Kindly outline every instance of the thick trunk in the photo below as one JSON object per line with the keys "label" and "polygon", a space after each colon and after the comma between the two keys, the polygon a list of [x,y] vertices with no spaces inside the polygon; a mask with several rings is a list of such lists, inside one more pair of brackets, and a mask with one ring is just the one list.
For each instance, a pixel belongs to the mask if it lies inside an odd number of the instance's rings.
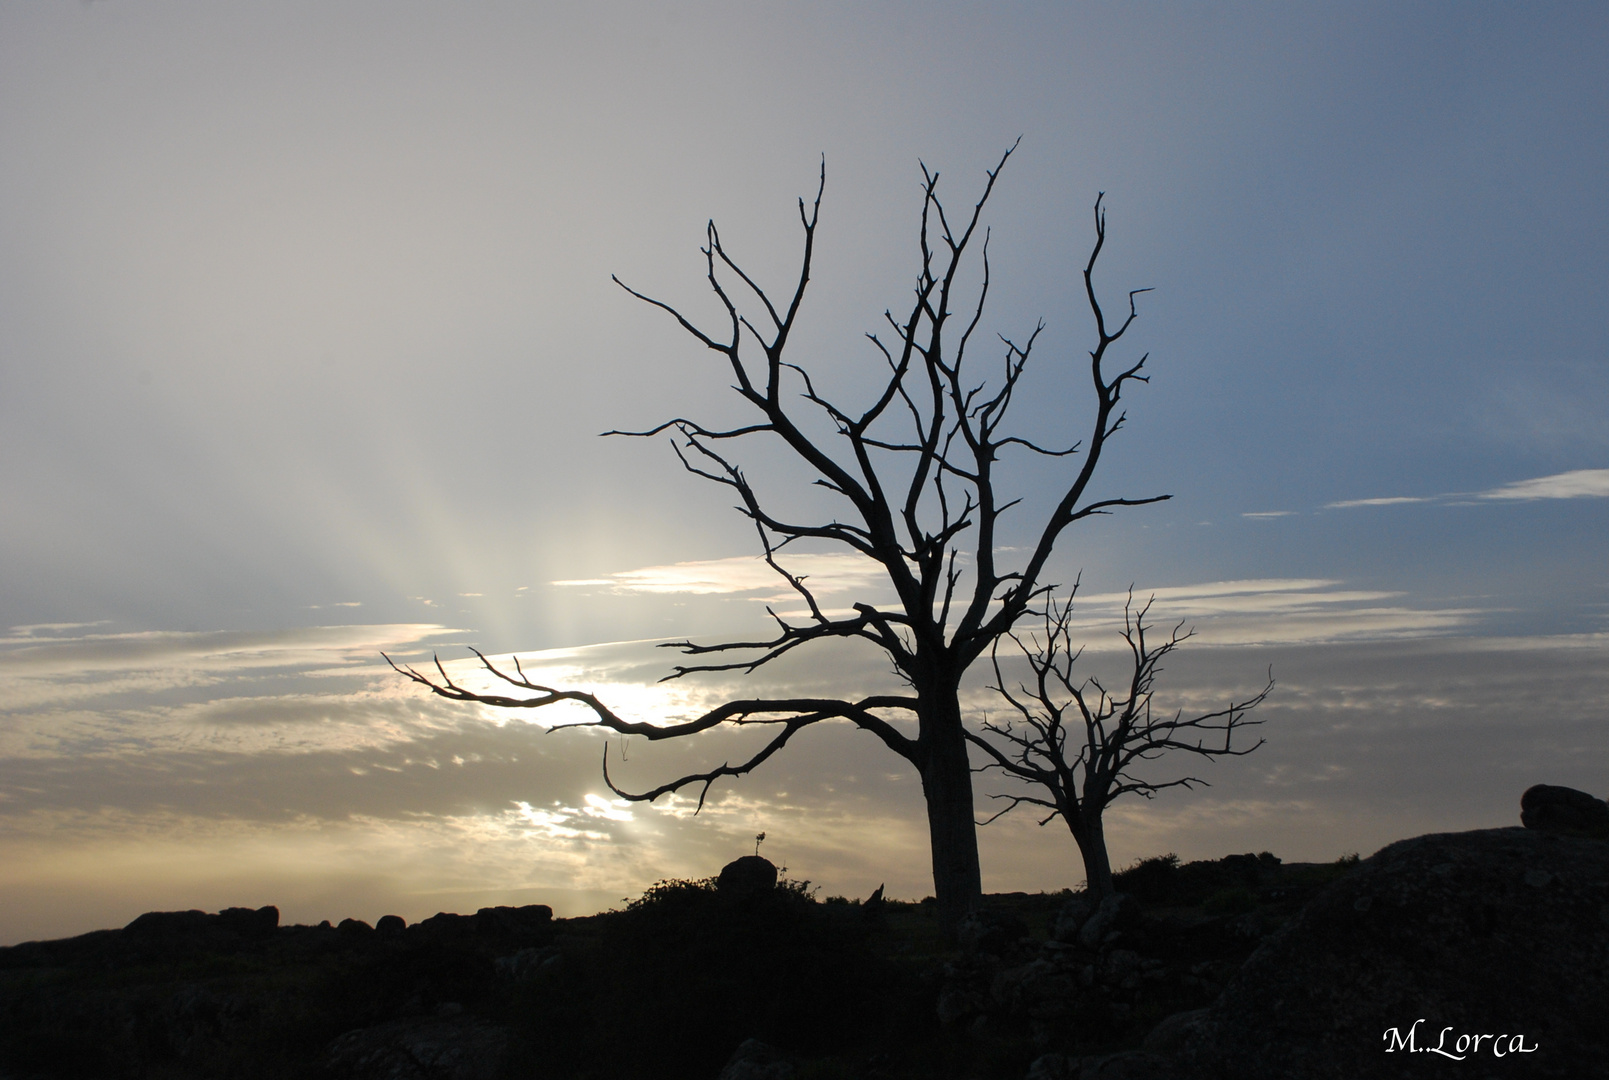
{"label": "thick trunk", "polygon": [[1081,853],[1086,872],[1086,886],[1090,893],[1098,898],[1105,898],[1115,892],[1100,812],[1092,813],[1081,813],[1068,820],[1068,824]]}
{"label": "thick trunk", "polygon": [[921,722],[926,751],[922,779],[929,823],[933,880],[941,925],[952,931],[967,912],[976,908],[981,900],[981,878],[974,812],[970,762],[964,737],[957,691],[953,689],[926,697]]}

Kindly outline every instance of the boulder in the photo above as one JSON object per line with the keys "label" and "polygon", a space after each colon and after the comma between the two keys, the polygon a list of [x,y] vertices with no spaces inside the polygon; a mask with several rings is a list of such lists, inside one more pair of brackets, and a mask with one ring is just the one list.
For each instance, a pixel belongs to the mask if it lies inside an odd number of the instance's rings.
{"label": "boulder", "polygon": [[454,941],[468,938],[474,935],[476,927],[473,916],[444,912],[439,912],[435,915],[422,920],[408,928],[410,936],[439,941]]}
{"label": "boulder", "polygon": [[216,943],[237,938],[258,938],[271,937],[279,926],[279,910],[272,905],[257,909],[234,907],[212,914],[197,910],[144,913],[125,926],[124,931],[130,938],[169,941],[187,941],[195,944]]}
{"label": "boulder", "polygon": [[724,894],[739,895],[770,892],[775,889],[778,878],[778,871],[775,865],[763,857],[756,855],[746,855],[724,866],[717,879],[717,889]]}
{"label": "boulder", "polygon": [[1095,912],[1097,905],[1086,895],[1075,895],[1066,901],[1056,916],[1051,929],[1051,939],[1064,943],[1072,943],[1078,940],[1079,931]]}
{"label": "boulder", "polygon": [[193,909],[184,911],[155,911],[142,914],[124,927],[124,934],[139,937],[167,937],[202,933],[212,928],[215,919],[204,911]]}
{"label": "boulder", "polygon": [[1122,1051],[1112,1054],[1072,1057],[1057,1053],[1044,1054],[1031,1064],[1024,1080],[1176,1080],[1177,1075],[1172,1064],[1167,1058],[1144,1051]]}
{"label": "boulder", "polygon": [[548,929],[552,921],[552,909],[547,905],[536,904],[517,907],[505,906],[487,907],[479,909],[474,917],[474,924],[477,933],[488,936],[525,937],[536,935]]}
{"label": "boulder", "polygon": [[443,1007],[435,1017],[405,1018],[346,1033],[330,1044],[324,1059],[324,1075],[339,1080],[503,1080],[514,1044],[507,1029]]}
{"label": "boulder", "polygon": [[1535,785],[1524,792],[1521,799],[1521,821],[1526,829],[1569,835],[1609,838],[1609,804],[1583,791],[1556,785]]}
{"label": "boulder", "polygon": [[1138,902],[1131,896],[1125,893],[1115,893],[1103,899],[1096,910],[1080,928],[1077,940],[1087,948],[1098,949],[1112,934],[1135,928],[1140,920],[1140,908]]}
{"label": "boulder", "polygon": [[1183,1049],[1190,1038],[1194,1037],[1210,1017],[1211,1010],[1203,1008],[1184,1011],[1171,1014],[1158,1023],[1145,1037],[1142,1044],[1142,1050],[1159,1055],[1174,1055]]}
{"label": "boulder", "polygon": [[793,1080],[797,1073],[797,1069],[792,1062],[782,1051],[757,1039],[750,1038],[739,1045],[720,1073],[717,1080]]}
{"label": "boulder", "polygon": [[1028,937],[1029,930],[1024,920],[1014,914],[986,909],[980,909],[968,913],[962,917],[957,929],[957,943],[964,954],[1006,956],[1024,938]]}
{"label": "boulder", "polygon": [[1295,917],[1265,939],[1227,986],[1206,1018],[1192,1021],[1178,1062],[1183,1074],[1208,1080],[1322,1080],[1425,1075],[1435,1049],[1464,1054],[1469,1076],[1574,1077],[1590,1075],[1609,1059],[1609,1030],[1601,1021],[1609,1011],[1609,845],[1592,840],[1511,828],[1417,837],[1390,845],[1323,890]]}
{"label": "boulder", "polygon": [[277,907],[270,905],[255,909],[237,907],[225,909],[218,913],[217,920],[221,927],[246,937],[263,937],[270,936],[278,929],[280,914]]}

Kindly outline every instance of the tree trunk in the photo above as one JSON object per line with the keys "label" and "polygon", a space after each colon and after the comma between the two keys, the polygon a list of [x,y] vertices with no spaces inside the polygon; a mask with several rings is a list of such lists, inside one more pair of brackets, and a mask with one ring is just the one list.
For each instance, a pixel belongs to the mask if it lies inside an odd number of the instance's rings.
{"label": "tree trunk", "polygon": [[929,823],[933,879],[940,923],[948,933],[955,929],[963,915],[977,907],[981,899],[981,878],[971,780],[972,772],[963,731],[957,689],[951,688],[923,696],[924,706],[921,716],[921,740],[927,744],[924,766],[921,773]]}
{"label": "tree trunk", "polygon": [[1100,812],[1093,813],[1083,812],[1068,818],[1069,827],[1080,850],[1086,871],[1086,887],[1097,900],[1109,896],[1115,891]]}

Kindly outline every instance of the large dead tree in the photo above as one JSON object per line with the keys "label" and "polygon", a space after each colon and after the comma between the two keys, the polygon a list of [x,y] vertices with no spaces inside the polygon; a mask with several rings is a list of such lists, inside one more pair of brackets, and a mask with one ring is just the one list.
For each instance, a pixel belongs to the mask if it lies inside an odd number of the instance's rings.
{"label": "large dead tree", "polygon": [[[772,611],[776,632],[765,639],[712,644],[668,643],[695,660],[674,667],[667,679],[705,672],[752,671],[803,646],[828,639],[862,639],[888,654],[908,691],[854,700],[759,698],[729,702],[687,722],[663,725],[623,719],[590,693],[545,686],[481,658],[492,675],[522,695],[476,693],[452,682],[438,662],[434,676],[403,672],[443,697],[519,709],[577,701],[593,713],[588,725],[657,740],[689,736],[722,724],[772,726],[770,737],[754,756],[637,792],[623,791],[604,773],[611,789],[628,800],[650,800],[690,785],[702,785],[699,805],[715,781],[746,774],[784,747],[799,731],[826,720],[847,721],[870,733],[918,770],[926,797],[935,892],[942,918],[953,924],[981,895],[971,767],[959,692],[963,674],[1050,591],[1039,579],[1066,528],[1090,516],[1168,498],[1090,498],[1091,482],[1108,440],[1123,426],[1122,390],[1141,377],[1145,357],[1108,369],[1108,354],[1136,319],[1135,290],[1114,326],[1097,298],[1093,274],[1107,234],[1102,200],[1095,200],[1095,236],[1082,279],[1096,334],[1087,369],[1094,399],[1084,440],[1055,450],[1003,427],[1044,324],[1020,341],[1000,336],[993,382],[975,374],[978,332],[990,286],[987,231],[979,223],[1012,147],[991,171],[970,211],[952,220],[938,194],[939,175],[925,167],[915,294],[899,316],[886,311],[887,335],[867,334],[881,387],[857,406],[837,404],[819,392],[809,372],[786,358],[811,274],[825,168],[813,203],[798,202],[804,242],[800,270],[790,294],[775,300],[728,253],[712,220],[703,253],[708,284],[724,313],[719,329],[705,330],[673,306],[615,281],[632,296],[662,310],[722,361],[753,421],[724,428],[679,416],[633,436],[675,433],[677,454],[688,471],[731,489],[758,533],[765,559],[799,597],[808,614],[788,619]],[[805,580],[784,567],[784,548],[798,541],[838,544],[880,564],[897,599],[892,604],[855,603],[851,615],[828,615]],[[800,520],[763,502],[732,454],[741,439],[779,439],[848,512],[828,520]],[[996,471],[1003,453],[1039,455],[1075,465],[1047,497],[1044,521],[1031,524],[1026,558],[1007,568],[999,560],[1001,518],[1020,501],[1003,491]]]}
{"label": "large dead tree", "polygon": [[1264,743],[1235,749],[1232,738],[1240,729],[1262,723],[1249,715],[1274,688],[1272,673],[1261,693],[1220,710],[1197,715],[1152,713],[1153,688],[1163,660],[1192,635],[1180,622],[1159,645],[1147,638],[1150,601],[1136,611],[1126,602],[1122,635],[1127,648],[1128,676],[1110,692],[1097,678],[1078,679],[1074,670],[1082,651],[1073,649],[1071,622],[1073,595],[1060,604],[1047,595],[1041,610],[1042,632],[1026,641],[1013,631],[1007,634],[1026,660],[1033,678],[1011,690],[1004,678],[997,646],[991,650],[996,692],[1010,705],[1005,722],[983,720],[984,736],[968,730],[965,737],[990,759],[979,771],[999,770],[1035,790],[1035,794],[990,796],[1008,801],[986,824],[1025,804],[1049,810],[1039,824],[1062,818],[1081,852],[1089,891],[1099,898],[1113,893],[1112,873],[1103,828],[1103,811],[1119,796],[1132,792],[1148,799],[1163,789],[1207,784],[1193,775],[1160,782],[1137,775],[1136,767],[1171,750],[1211,757],[1248,755]]}

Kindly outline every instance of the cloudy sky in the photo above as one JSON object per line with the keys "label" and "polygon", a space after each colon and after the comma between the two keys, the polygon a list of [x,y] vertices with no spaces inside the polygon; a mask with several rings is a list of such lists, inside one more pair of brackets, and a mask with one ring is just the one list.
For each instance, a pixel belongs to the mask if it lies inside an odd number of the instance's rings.
{"label": "cloudy sky", "polygon": [[[720,368],[665,317],[622,294],[609,275],[714,320],[698,250],[707,218],[760,281],[785,285],[798,268],[797,200],[827,165],[815,270],[793,356],[851,401],[877,369],[864,335],[910,294],[923,161],[958,206],[1020,135],[992,204],[990,333],[1021,338],[1044,319],[1026,425],[1074,437],[1091,408],[1072,374],[1093,333],[1079,290],[1097,192],[1105,191],[1110,233],[1097,281],[1112,296],[1147,286],[1124,356],[1151,355],[1125,429],[1103,458],[1098,494],[1174,498],[1070,531],[1050,580],[1082,583],[1078,625],[1092,673],[1109,664],[1128,586],[1200,632],[1165,673],[1158,704],[1211,709],[1276,677],[1257,754],[1227,763],[1157,763],[1213,784],[1111,809],[1113,860],[1268,849],[1288,859],[1331,859],[1422,831],[1510,825],[1531,782],[1602,789],[1609,758],[1609,218],[1602,187],[1609,170],[1609,15],[1600,5],[1335,5],[173,3],[0,2],[0,944],[123,924],[146,909],[276,904],[295,922],[542,901],[569,915],[609,906],[662,876],[705,876],[753,845],[830,894],[930,892],[919,788],[905,764],[856,731],[823,726],[706,807],[621,805],[600,782],[603,736],[422,697],[378,658],[513,654],[642,718],[683,717],[726,695],[887,688],[886,659],[835,649],[750,677],[658,686],[665,638],[755,635],[779,591],[725,493],[684,474],[664,441],[598,438],[679,415],[738,417]],[[1068,836],[1022,818],[981,832],[986,888],[1059,889],[1083,877]],[[616,745],[627,779],[644,784],[741,752],[741,736],[719,733],[672,746]],[[886,598],[861,564],[824,548],[796,562],[835,604]],[[779,501],[821,502],[769,447],[743,457]],[[1010,478],[1029,497],[1057,482],[1052,464]],[[979,681],[967,698],[977,714],[996,707]]]}

